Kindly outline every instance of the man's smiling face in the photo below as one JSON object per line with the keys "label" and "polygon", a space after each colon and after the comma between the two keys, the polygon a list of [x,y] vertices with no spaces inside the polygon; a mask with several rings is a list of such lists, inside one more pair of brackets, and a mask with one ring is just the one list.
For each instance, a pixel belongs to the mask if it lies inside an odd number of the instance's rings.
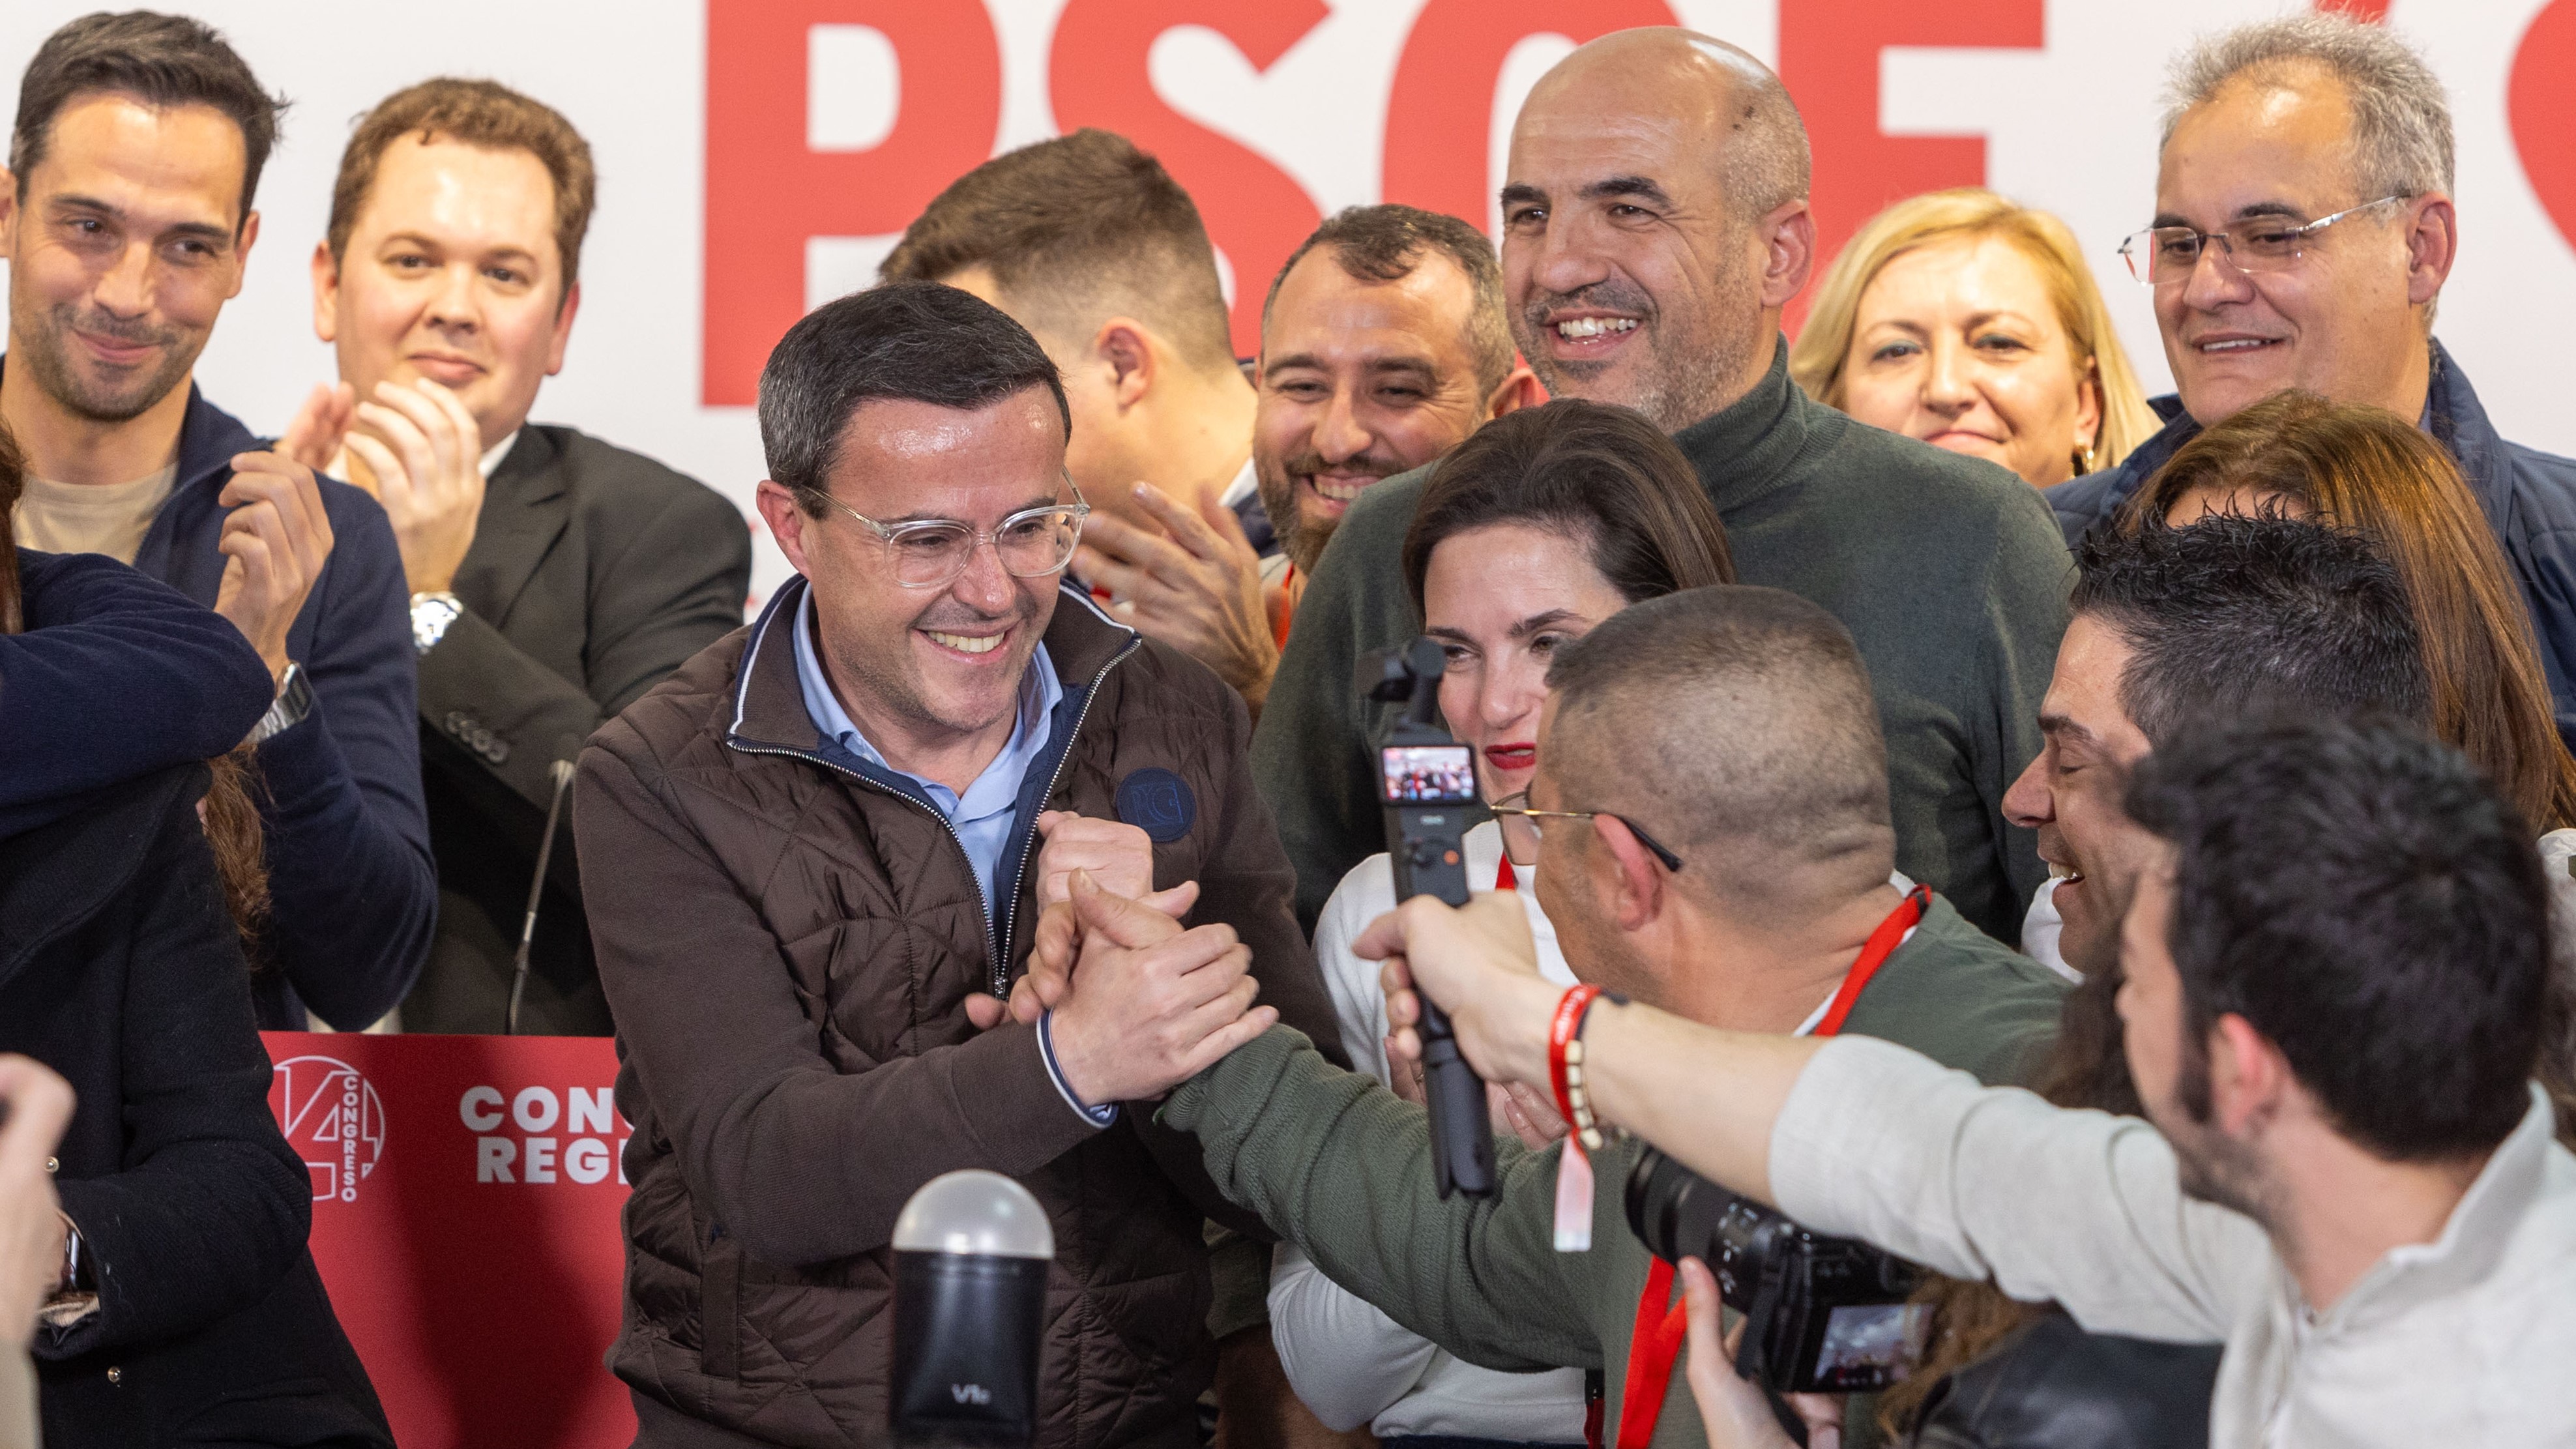
{"label": "man's smiling face", "polygon": [[1672,432],[1722,407],[1758,353],[1766,357],[1775,340],[1764,318],[1761,278],[1764,247],[1748,220],[1734,214],[1721,184],[1720,154],[1728,133],[1719,99],[1728,89],[1705,74],[1711,60],[1640,57],[1632,68],[1596,64],[1552,73],[1531,95],[1515,126],[1503,198],[1502,264],[1515,341],[1551,394],[1631,406]]}
{"label": "man's smiling face", "polygon": [[2127,897],[2126,880],[2153,847],[2154,837],[2128,819],[2120,804],[2128,768],[2151,752],[2149,741],[2128,717],[2120,699],[2120,683],[2133,651],[2116,631],[2097,617],[2080,613],[2069,623],[2041,711],[2044,747],[2006,794],[2003,810],[2013,823],[2037,829],[2039,852],[2056,881],[2054,902],[2065,922],[2059,948],[2070,965],[2088,973],[2113,958],[2118,938],[2117,902]]}
{"label": "man's smiling face", "polygon": [[[2410,238],[2424,209],[2449,203],[2420,197],[2347,216],[2311,237],[2287,269],[2240,272],[2209,247],[2187,280],[2154,288],[2155,312],[2181,399],[2193,417],[2207,426],[2286,388],[2301,388],[2334,400],[2392,407],[2413,418],[2427,349],[2419,293],[2441,281],[2410,266]],[[2207,233],[2251,219],[2302,225],[2382,198],[2362,193],[2352,160],[2350,104],[2341,84],[2311,67],[2235,78],[2182,118],[2160,156],[2156,226],[2188,226]]]}

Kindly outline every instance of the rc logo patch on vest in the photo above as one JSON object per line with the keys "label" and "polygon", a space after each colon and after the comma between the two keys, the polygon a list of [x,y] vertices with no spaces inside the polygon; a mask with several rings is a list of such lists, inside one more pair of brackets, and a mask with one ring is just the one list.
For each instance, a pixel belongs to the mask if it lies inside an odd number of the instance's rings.
{"label": "rc logo patch on vest", "polygon": [[1170,843],[1185,837],[1195,821],[1195,797],[1189,785],[1173,772],[1156,766],[1129,773],[1119,784],[1115,798],[1116,815],[1122,822],[1139,827],[1156,843]]}

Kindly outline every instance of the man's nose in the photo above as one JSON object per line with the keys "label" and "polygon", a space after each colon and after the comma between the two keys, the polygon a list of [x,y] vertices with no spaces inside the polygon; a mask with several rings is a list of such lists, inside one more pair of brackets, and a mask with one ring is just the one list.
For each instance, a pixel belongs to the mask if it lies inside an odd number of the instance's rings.
{"label": "man's nose", "polygon": [[1571,293],[1607,280],[1611,268],[1579,224],[1552,217],[1539,236],[1523,243],[1536,249],[1531,276],[1539,291],[1561,295]]}
{"label": "man's nose", "polygon": [[958,601],[989,617],[1006,613],[1017,584],[1001,562],[997,542],[979,538],[971,546],[964,568],[949,590]]}
{"label": "man's nose", "polygon": [[2044,751],[2029,763],[2008,789],[2002,801],[2002,811],[2006,819],[2015,826],[2034,829],[2054,821],[2053,793],[2046,782],[2045,770],[2046,756]]}
{"label": "man's nose", "polygon": [[90,295],[93,304],[114,316],[125,319],[138,319],[149,314],[153,307],[154,265],[152,249],[147,242],[135,242],[120,252],[114,264],[100,276]]}
{"label": "man's nose", "polygon": [[479,325],[479,300],[475,287],[475,271],[469,264],[459,263],[443,268],[440,284],[431,297],[428,319],[433,325],[452,328],[472,328]]}
{"label": "man's nose", "polygon": [[1337,388],[1316,423],[1313,434],[1314,451],[1329,465],[1338,465],[1366,452],[1374,441],[1374,434],[1357,418],[1356,397],[1350,389]]}
{"label": "man's nose", "polygon": [[2223,243],[2207,240],[2182,284],[2184,304],[2194,310],[2212,311],[2221,306],[2250,300],[2253,292],[2251,280],[2235,264]]}

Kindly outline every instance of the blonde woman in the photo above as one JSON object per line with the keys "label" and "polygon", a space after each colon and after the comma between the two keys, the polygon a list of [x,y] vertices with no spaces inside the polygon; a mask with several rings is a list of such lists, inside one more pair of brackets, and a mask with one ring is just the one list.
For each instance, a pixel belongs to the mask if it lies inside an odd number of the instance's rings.
{"label": "blonde woman", "polygon": [[1984,189],[1964,188],[1924,194],[1892,205],[1867,223],[1833,261],[1790,356],[1790,374],[1809,395],[1868,424],[1996,462],[2041,488],[2114,465],[2159,427],[2116,335],[2096,283],[2065,223]]}

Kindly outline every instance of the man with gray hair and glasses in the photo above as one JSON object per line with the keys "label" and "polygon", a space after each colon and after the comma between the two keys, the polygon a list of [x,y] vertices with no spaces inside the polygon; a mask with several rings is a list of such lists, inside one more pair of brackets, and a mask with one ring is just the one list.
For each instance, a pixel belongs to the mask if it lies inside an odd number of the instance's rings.
{"label": "man with gray hair and glasses", "polygon": [[2168,425],[2116,467],[2046,490],[2071,543],[2116,514],[2148,478],[2203,428],[2283,389],[2300,388],[2338,401],[2383,406],[2416,421],[2454,457],[2511,562],[2535,628],[2563,736],[2576,742],[2576,607],[2569,603],[2576,546],[2576,463],[2501,439],[2461,369],[2431,333],[2438,295],[2459,251],[2453,187],[2453,130],[2444,87],[2414,48],[2384,28],[2328,11],[2259,22],[2198,41],[2176,61],[2167,101],[2154,222],[2122,244],[2131,275],[2154,291],[2154,308],[2179,395],[2152,401]]}

